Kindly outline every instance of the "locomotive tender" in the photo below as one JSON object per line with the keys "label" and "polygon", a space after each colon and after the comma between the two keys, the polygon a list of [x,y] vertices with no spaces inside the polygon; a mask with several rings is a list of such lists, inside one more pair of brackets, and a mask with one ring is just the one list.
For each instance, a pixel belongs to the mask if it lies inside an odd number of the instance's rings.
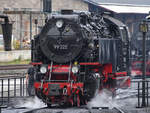
{"label": "locomotive tender", "polygon": [[107,15],[97,15],[92,13],[82,12],[79,13],[71,11],[62,11],[61,14],[52,14],[47,18],[46,23],[43,27],[41,31],[32,41],[32,64],[35,70],[34,75],[34,83],[35,91],[36,95],[46,103],[49,107],[53,104],[57,104],[64,105],[69,104],[73,106],[79,106],[86,103],[91,100],[94,95],[96,91],[100,91],[103,88],[108,88],[112,90],[117,87],[117,81],[123,80],[125,85],[129,86],[130,80],[125,78],[128,76],[129,58],[129,40],[127,27],[121,22]]}

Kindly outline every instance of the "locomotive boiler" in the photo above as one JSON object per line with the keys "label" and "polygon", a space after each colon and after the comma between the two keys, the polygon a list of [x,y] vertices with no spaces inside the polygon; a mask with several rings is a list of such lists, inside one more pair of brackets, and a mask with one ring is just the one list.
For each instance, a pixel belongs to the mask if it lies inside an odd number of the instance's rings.
{"label": "locomotive boiler", "polygon": [[49,107],[53,104],[65,105],[78,106],[85,104],[92,99],[96,91],[100,92],[99,91],[104,88],[108,88],[113,91],[117,86],[119,81],[124,81],[120,86],[130,86],[130,81],[128,77],[129,57],[129,40],[127,27],[123,23],[119,21],[114,18],[104,14],[99,15],[91,13],[84,12],[63,11],[59,14],[53,14],[49,15],[44,26],[41,31],[32,41],[32,64],[34,68],[34,74],[32,75],[34,78],[34,86],[36,95],[46,103]]}

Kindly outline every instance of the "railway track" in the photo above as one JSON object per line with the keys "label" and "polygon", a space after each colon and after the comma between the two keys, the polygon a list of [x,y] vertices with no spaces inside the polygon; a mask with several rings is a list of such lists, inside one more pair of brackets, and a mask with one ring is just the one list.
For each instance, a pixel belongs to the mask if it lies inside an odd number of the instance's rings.
{"label": "railway track", "polygon": [[19,64],[17,65],[2,65],[0,66],[0,70],[12,70],[23,69],[27,69],[32,65],[26,64]]}
{"label": "railway track", "polygon": [[60,108],[48,108],[44,107],[46,108],[35,109],[23,112],[24,113],[126,113],[124,111],[117,107],[115,107],[111,109],[110,109],[107,107],[97,107],[89,109],[85,107],[77,108],[75,107],[66,109]]}
{"label": "railway track", "polygon": [[[94,112],[99,113],[125,113],[123,110],[118,107],[114,107],[110,109],[108,108],[110,107],[95,107],[91,109],[87,109],[89,110],[89,113],[96,113]],[[98,110],[95,110],[96,109]]]}
{"label": "railway track", "polygon": [[123,110],[117,107],[114,107],[115,110],[119,112],[117,113],[125,113]]}

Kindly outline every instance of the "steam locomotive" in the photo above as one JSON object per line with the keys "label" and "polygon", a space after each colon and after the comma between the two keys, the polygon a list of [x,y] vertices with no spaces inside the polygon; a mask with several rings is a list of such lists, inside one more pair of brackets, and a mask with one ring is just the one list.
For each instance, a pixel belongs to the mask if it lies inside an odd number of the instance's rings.
{"label": "steam locomotive", "polygon": [[78,106],[85,104],[93,98],[96,92],[100,92],[102,88],[107,88],[113,91],[118,87],[130,85],[130,80],[128,76],[129,58],[129,39],[128,30],[126,26],[121,22],[110,16],[106,14],[102,14],[100,15],[92,13],[84,12],[76,12],[63,10],[60,14],[53,14],[49,15],[44,26],[41,31],[32,41],[32,64],[34,68],[34,84],[35,92],[37,96],[50,107],[53,104],[65,105]]}

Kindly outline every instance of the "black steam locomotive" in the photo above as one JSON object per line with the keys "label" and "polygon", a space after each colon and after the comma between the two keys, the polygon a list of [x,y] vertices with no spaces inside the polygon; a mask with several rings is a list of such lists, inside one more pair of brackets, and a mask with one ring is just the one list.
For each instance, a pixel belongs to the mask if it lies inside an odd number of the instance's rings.
{"label": "black steam locomotive", "polygon": [[130,86],[130,79],[128,78],[129,56],[129,40],[127,27],[121,22],[105,14],[98,15],[86,12],[79,12],[79,13],[71,11],[63,11],[59,14],[52,14],[47,18],[46,23],[43,27],[41,31],[32,41],[32,64],[34,68],[34,83],[35,91],[36,95],[46,103],[49,107],[53,104],[57,104],[64,105],[69,104],[73,106],[79,106],[88,102],[94,95],[97,89],[99,91],[103,88],[108,88],[114,90],[117,86],[119,81],[123,81],[122,86]]}

